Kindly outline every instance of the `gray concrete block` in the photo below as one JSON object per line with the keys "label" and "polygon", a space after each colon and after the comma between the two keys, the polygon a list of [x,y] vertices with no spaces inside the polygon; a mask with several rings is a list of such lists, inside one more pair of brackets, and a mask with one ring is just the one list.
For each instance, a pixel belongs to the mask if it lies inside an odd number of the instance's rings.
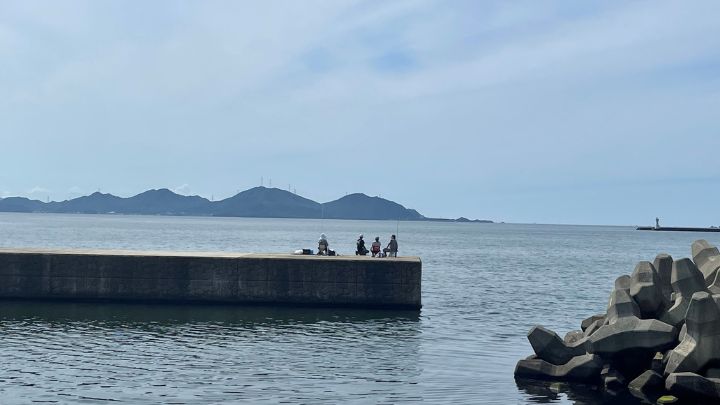
{"label": "gray concrete block", "polygon": [[[647,370],[628,384],[628,391],[634,396],[641,399],[647,400],[656,396],[663,391],[665,382],[663,376],[659,373],[651,370]],[[647,401],[651,403],[655,401]]]}
{"label": "gray concrete block", "polygon": [[593,322],[586,328],[584,332],[584,336],[590,336],[594,333],[601,327],[605,324],[606,320],[604,316],[603,318],[598,319]]}
{"label": "gray concrete block", "polygon": [[567,332],[563,339],[563,341],[567,344],[572,344],[584,338],[585,338],[584,332],[580,330],[573,330],[575,331],[571,331]]}
{"label": "gray concrete block", "polygon": [[[715,277],[712,281],[708,286],[708,289],[712,294],[717,295],[720,297],[720,272],[716,272]],[[716,298],[716,302],[720,302],[720,298]]]}
{"label": "gray concrete block", "polygon": [[672,287],[671,283],[673,259],[670,255],[663,253],[657,255],[653,262],[653,266],[656,270],[657,274],[659,278],[660,286],[663,295],[664,305],[668,309],[672,304],[671,296],[672,292]]}
{"label": "gray concrete block", "polygon": [[588,352],[600,355],[605,358],[611,358],[634,351],[643,352],[651,352],[663,351],[675,344],[678,331],[672,326],[654,319],[640,319],[636,317],[627,317],[619,320],[613,324],[605,325],[589,337]]}
{"label": "gray concrete block", "polygon": [[619,290],[624,290],[629,292],[630,287],[631,283],[631,277],[628,275],[622,275],[615,280],[614,285],[614,289]]}
{"label": "gray concrete block", "polygon": [[616,369],[610,364],[605,364],[600,373],[600,377],[606,390],[612,392],[616,392],[623,389],[627,383],[625,377]]}
{"label": "gray concrete block", "polygon": [[627,289],[621,288],[617,288],[611,293],[607,311],[607,316],[606,321],[608,324],[612,324],[623,318],[630,317],[640,317],[641,315],[640,309],[636,302],[632,298],[629,293],[629,281]]}
{"label": "gray concrete block", "polygon": [[695,373],[687,372],[682,372],[678,373],[671,373],[667,378],[665,382],[665,388],[675,395],[685,400],[700,400],[705,401],[709,400],[714,403],[720,399],[720,380],[707,378]]}
{"label": "gray concrete block", "polygon": [[702,274],[691,260],[684,258],[673,263],[671,280],[675,299],[674,303],[667,311],[660,315],[659,319],[667,323],[678,327],[682,325],[692,296],[695,292],[702,291],[708,291],[705,284]]}
{"label": "gray concrete block", "polygon": [[663,306],[663,293],[660,287],[660,279],[652,263],[646,261],[642,261],[637,264],[631,276],[630,291],[630,295],[637,304],[641,312],[643,318],[651,318],[656,316],[658,312]]}
{"label": "gray concrete block", "polygon": [[584,337],[577,342],[569,344],[565,342],[554,332],[541,326],[536,326],[531,329],[528,334],[528,339],[538,358],[555,365],[561,365],[566,363],[575,357],[586,353],[586,342],[587,338]]}
{"label": "gray concrete block", "polygon": [[669,353],[664,375],[683,372],[702,372],[709,365],[720,363],[720,310],[708,292],[697,292],[692,296],[685,320],[687,331],[682,341]]}
{"label": "gray concrete block", "polygon": [[583,332],[593,323],[598,320],[602,320],[603,323],[605,319],[606,314],[596,314],[598,315],[593,315],[585,319],[581,322],[581,328]]}
{"label": "gray concrete block", "polygon": [[671,275],[671,282],[673,290],[676,294],[690,298],[695,292],[702,291],[706,291],[706,285],[702,274],[694,263],[690,259],[684,258],[673,263]]}
{"label": "gray concrete block", "polygon": [[575,357],[563,365],[554,365],[541,359],[533,358],[521,360],[517,363],[515,370],[515,376],[521,378],[527,378],[551,380],[583,381],[588,382],[597,381],[599,378],[599,374],[602,369],[603,365],[602,359],[598,356],[590,354]]}
{"label": "gray concrete block", "polygon": [[698,240],[692,243],[692,253],[693,261],[703,275],[705,280],[706,285],[708,285],[715,280],[717,270],[720,269],[720,252],[717,247],[712,246],[705,240]]}

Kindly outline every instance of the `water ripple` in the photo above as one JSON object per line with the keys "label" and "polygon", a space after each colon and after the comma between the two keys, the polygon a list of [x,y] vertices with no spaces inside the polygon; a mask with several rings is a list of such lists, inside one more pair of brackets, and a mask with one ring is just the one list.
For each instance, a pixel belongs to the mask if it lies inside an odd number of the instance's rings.
{"label": "water ripple", "polygon": [[[635,261],[651,259],[661,250],[680,257],[689,255],[690,243],[701,235],[634,232],[631,228],[417,223],[401,223],[400,236],[402,254],[423,256],[423,311],[409,312],[314,309],[72,304],[0,302],[0,396],[3,404],[50,403],[212,404],[217,403],[404,403],[408,402],[485,404],[570,403],[581,404],[636,403],[632,398],[606,398],[594,388],[513,380],[514,363],[532,352],[524,334],[537,322],[563,334],[578,327],[581,319],[604,310],[614,277],[632,271]],[[305,245],[317,222],[300,220],[281,220],[0,214],[5,231],[0,235],[0,246],[70,247],[228,251],[281,251]],[[350,249],[357,233],[388,235],[396,231],[396,223],[367,221],[326,221],[321,225],[342,253],[342,241],[347,240]]]}

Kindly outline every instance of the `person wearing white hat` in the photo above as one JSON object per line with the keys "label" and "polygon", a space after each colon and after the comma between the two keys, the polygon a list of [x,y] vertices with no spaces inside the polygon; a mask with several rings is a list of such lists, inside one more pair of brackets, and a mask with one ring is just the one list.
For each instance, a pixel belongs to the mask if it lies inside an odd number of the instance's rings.
{"label": "person wearing white hat", "polygon": [[368,251],[365,246],[365,243],[363,238],[363,234],[360,234],[357,241],[356,255],[360,255],[365,256],[368,252]]}
{"label": "person wearing white hat", "polygon": [[328,246],[329,246],[326,235],[322,233],[318,242],[318,251],[317,255],[328,255]]}

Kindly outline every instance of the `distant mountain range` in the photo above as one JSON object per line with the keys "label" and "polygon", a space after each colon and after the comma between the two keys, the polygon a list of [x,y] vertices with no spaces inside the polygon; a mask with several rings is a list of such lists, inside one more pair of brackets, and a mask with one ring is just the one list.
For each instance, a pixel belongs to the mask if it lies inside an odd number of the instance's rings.
{"label": "distant mountain range", "polygon": [[93,194],[59,202],[44,202],[21,197],[11,197],[0,199],[0,212],[74,213],[95,214],[183,215],[202,216],[285,218],[314,218],[376,220],[413,220],[475,222],[493,222],[485,220],[470,220],[461,217],[456,220],[425,217],[413,209],[409,209],[397,203],[378,197],[371,197],[361,193],[350,194],[334,201],[322,204],[302,197],[287,191],[275,188],[255,187],[220,201],[213,201],[197,196],[186,196],[175,193],[167,189],[153,189],[128,198],[97,192]]}

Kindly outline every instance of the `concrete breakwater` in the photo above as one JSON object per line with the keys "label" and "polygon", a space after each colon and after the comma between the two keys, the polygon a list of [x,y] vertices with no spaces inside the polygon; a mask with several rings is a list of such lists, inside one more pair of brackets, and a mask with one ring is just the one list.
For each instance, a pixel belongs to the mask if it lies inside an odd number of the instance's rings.
{"label": "concrete breakwater", "polygon": [[720,402],[720,251],[705,240],[698,240],[692,244],[692,259],[684,258],[677,261],[667,254],[659,254],[653,262],[645,261],[638,263],[632,274],[619,277],[610,296],[606,313],[591,316],[582,321],[580,330],[569,332],[564,338],[549,330],[537,325],[527,335],[536,354],[518,362],[515,371],[516,378],[578,381],[602,385],[607,393],[613,394],[626,389],[633,395],[651,403],[681,400],[686,403]]}
{"label": "concrete breakwater", "polygon": [[92,250],[0,249],[0,299],[29,299],[217,303],[396,308],[419,309],[421,305],[421,260],[416,257],[377,259],[366,257],[326,257],[271,254],[250,254]]}

